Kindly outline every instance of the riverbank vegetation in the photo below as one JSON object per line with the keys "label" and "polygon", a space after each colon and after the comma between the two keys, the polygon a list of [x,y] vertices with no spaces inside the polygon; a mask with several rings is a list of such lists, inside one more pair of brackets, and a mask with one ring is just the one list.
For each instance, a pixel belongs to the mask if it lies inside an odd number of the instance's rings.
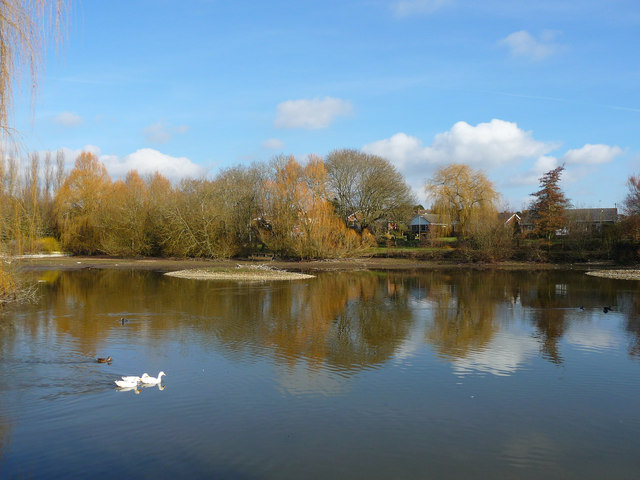
{"label": "riverbank vegetation", "polygon": [[131,170],[123,180],[113,180],[97,157],[89,152],[80,153],[71,172],[65,172],[62,155],[31,153],[24,169],[13,156],[0,163],[0,243],[6,255],[62,250],[78,255],[106,255],[126,257],[261,258],[315,259],[366,256],[395,257],[456,262],[477,262],[518,261],[568,263],[601,260],[623,263],[637,262],[640,237],[637,188],[640,180],[631,177],[622,221],[599,225],[585,224],[566,214],[569,203],[559,187],[562,166],[542,176],[530,210],[508,217],[498,209],[500,195],[484,174],[465,165],[443,166],[425,186],[432,204],[429,211],[440,220],[425,232],[413,232],[409,224],[419,210],[403,177],[387,160],[349,149],[330,153],[325,160],[314,156],[302,162],[292,156],[279,156],[267,163],[229,168],[210,179],[185,179],[176,184],[159,174],[143,176]]}
{"label": "riverbank vegetation", "polygon": [[[59,40],[63,37],[62,33],[67,13],[67,2],[63,0],[2,0],[0,15],[0,233],[0,304],[27,296],[27,292],[21,288],[12,267],[4,260],[10,249],[8,244],[19,251],[23,249],[22,241],[29,238],[30,244],[25,247],[31,250],[35,249],[35,243],[48,243],[33,229],[38,222],[36,218],[41,198],[35,187],[38,182],[33,169],[24,172],[23,182],[19,181],[16,155],[9,155],[7,150],[15,150],[18,143],[16,138],[17,134],[11,124],[11,109],[13,101],[14,86],[25,70],[29,72],[29,85],[34,93],[37,85],[46,47],[47,37],[52,36]],[[45,182],[51,186],[53,178],[49,177]]]}

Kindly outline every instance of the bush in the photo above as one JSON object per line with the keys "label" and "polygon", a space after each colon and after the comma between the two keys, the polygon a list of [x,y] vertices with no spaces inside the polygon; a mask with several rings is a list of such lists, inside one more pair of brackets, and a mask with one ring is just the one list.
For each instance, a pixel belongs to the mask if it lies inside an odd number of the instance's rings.
{"label": "bush", "polygon": [[57,252],[61,251],[61,247],[59,243],[55,238],[51,237],[45,237],[38,240],[36,247],[38,251],[50,253]]}
{"label": "bush", "polygon": [[623,264],[631,264],[640,263],[640,245],[632,241],[619,241],[614,244],[613,249],[612,256],[616,263]]}
{"label": "bush", "polygon": [[458,254],[462,260],[475,262],[491,262],[507,260],[512,258],[514,253],[514,240],[511,228],[495,221],[494,224],[481,229],[479,228],[468,236],[459,244]]}

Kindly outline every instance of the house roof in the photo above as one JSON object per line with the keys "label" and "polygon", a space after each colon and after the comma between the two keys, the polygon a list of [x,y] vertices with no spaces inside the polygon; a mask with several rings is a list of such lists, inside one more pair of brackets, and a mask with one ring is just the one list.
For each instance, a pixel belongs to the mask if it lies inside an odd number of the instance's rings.
{"label": "house roof", "polygon": [[581,209],[566,209],[566,218],[571,221],[591,223],[612,223],[618,221],[618,217],[617,208],[585,208]]}
{"label": "house roof", "polygon": [[410,221],[410,225],[415,225],[421,223],[419,220],[420,218],[430,224],[446,225],[445,224],[442,219],[440,215],[428,213],[419,214],[414,216]]}
{"label": "house roof", "polygon": [[517,213],[504,212],[500,212],[498,215],[499,221],[500,219],[503,223],[508,224],[515,221],[515,222],[519,223],[521,222],[521,218],[519,214]]}
{"label": "house roof", "polygon": [[[617,207],[612,208],[593,208],[571,209],[565,209],[565,216],[569,222],[588,223],[614,223],[618,221],[618,216]],[[521,225],[533,225],[533,220],[529,211],[523,215]]]}

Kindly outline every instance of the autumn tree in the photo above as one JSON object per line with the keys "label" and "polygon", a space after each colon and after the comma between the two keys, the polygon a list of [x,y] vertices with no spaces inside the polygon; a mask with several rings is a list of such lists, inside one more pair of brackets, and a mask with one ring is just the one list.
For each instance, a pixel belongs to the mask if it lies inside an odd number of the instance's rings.
{"label": "autumn tree", "polygon": [[345,149],[331,152],[325,159],[328,192],[338,214],[344,222],[352,215],[359,230],[369,229],[375,231],[377,222],[399,221],[407,220],[416,202],[413,193],[400,173],[387,159],[355,150]]}
{"label": "autumn tree", "polygon": [[125,181],[118,181],[112,184],[107,193],[109,200],[101,217],[105,227],[101,242],[101,250],[112,255],[137,256],[149,254],[151,250],[151,243],[148,235],[149,231],[149,218],[148,189],[146,184],[135,169],[127,173]]}
{"label": "autumn tree", "polygon": [[168,225],[167,221],[168,215],[167,211],[172,202],[171,199],[175,197],[175,192],[169,180],[158,172],[156,172],[146,178],[147,198],[147,212],[148,216],[146,233],[148,241],[149,254],[157,256],[165,254],[166,250],[165,246],[168,239],[167,233]]}
{"label": "autumn tree", "polygon": [[480,171],[475,170],[464,164],[453,164],[439,168],[425,186],[425,190],[432,202],[432,209],[447,222],[455,226],[456,231],[461,238],[467,236],[488,224],[488,220],[494,218],[497,213],[497,204],[499,197],[492,182]]}
{"label": "autumn tree", "polygon": [[194,179],[185,179],[180,182],[171,198],[168,199],[168,204],[163,210],[165,217],[165,226],[163,238],[163,249],[173,255],[200,257],[223,258],[234,256],[238,253],[239,247],[233,234],[232,221],[233,214],[225,197],[228,192],[224,189],[218,180]]}
{"label": "autumn tree", "polygon": [[336,215],[333,205],[329,202],[326,187],[326,172],[324,163],[320,158],[314,157],[303,167],[293,156],[274,159],[272,176],[265,182],[265,221],[261,229],[263,242],[272,250],[284,256],[303,258],[337,257],[346,255],[371,245],[371,235],[365,230],[361,235],[346,227],[345,223]]}
{"label": "autumn tree", "polygon": [[540,183],[540,189],[532,194],[534,198],[529,208],[534,227],[534,232],[550,241],[557,231],[565,226],[565,210],[570,206],[570,202],[565,196],[559,185],[561,175],[564,170],[564,166],[560,166],[547,172],[539,179]]}
{"label": "autumn tree", "polygon": [[111,180],[104,166],[95,155],[89,152],[82,152],[76,160],[74,167],[55,196],[54,203],[58,228],[61,233],[61,239],[64,247],[75,253],[92,254],[102,251],[101,244],[104,231],[104,214],[110,201],[108,194],[110,190]]}

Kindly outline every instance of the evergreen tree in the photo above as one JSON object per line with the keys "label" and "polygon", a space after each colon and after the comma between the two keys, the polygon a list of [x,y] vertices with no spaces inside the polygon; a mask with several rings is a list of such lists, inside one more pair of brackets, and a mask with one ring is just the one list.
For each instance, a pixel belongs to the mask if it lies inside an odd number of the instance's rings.
{"label": "evergreen tree", "polygon": [[530,206],[530,211],[534,226],[534,232],[550,241],[557,231],[565,226],[565,210],[570,206],[570,202],[565,196],[559,185],[560,178],[561,174],[564,170],[564,166],[560,166],[547,172],[539,179],[540,183],[540,189],[536,192],[532,194],[535,198]]}

